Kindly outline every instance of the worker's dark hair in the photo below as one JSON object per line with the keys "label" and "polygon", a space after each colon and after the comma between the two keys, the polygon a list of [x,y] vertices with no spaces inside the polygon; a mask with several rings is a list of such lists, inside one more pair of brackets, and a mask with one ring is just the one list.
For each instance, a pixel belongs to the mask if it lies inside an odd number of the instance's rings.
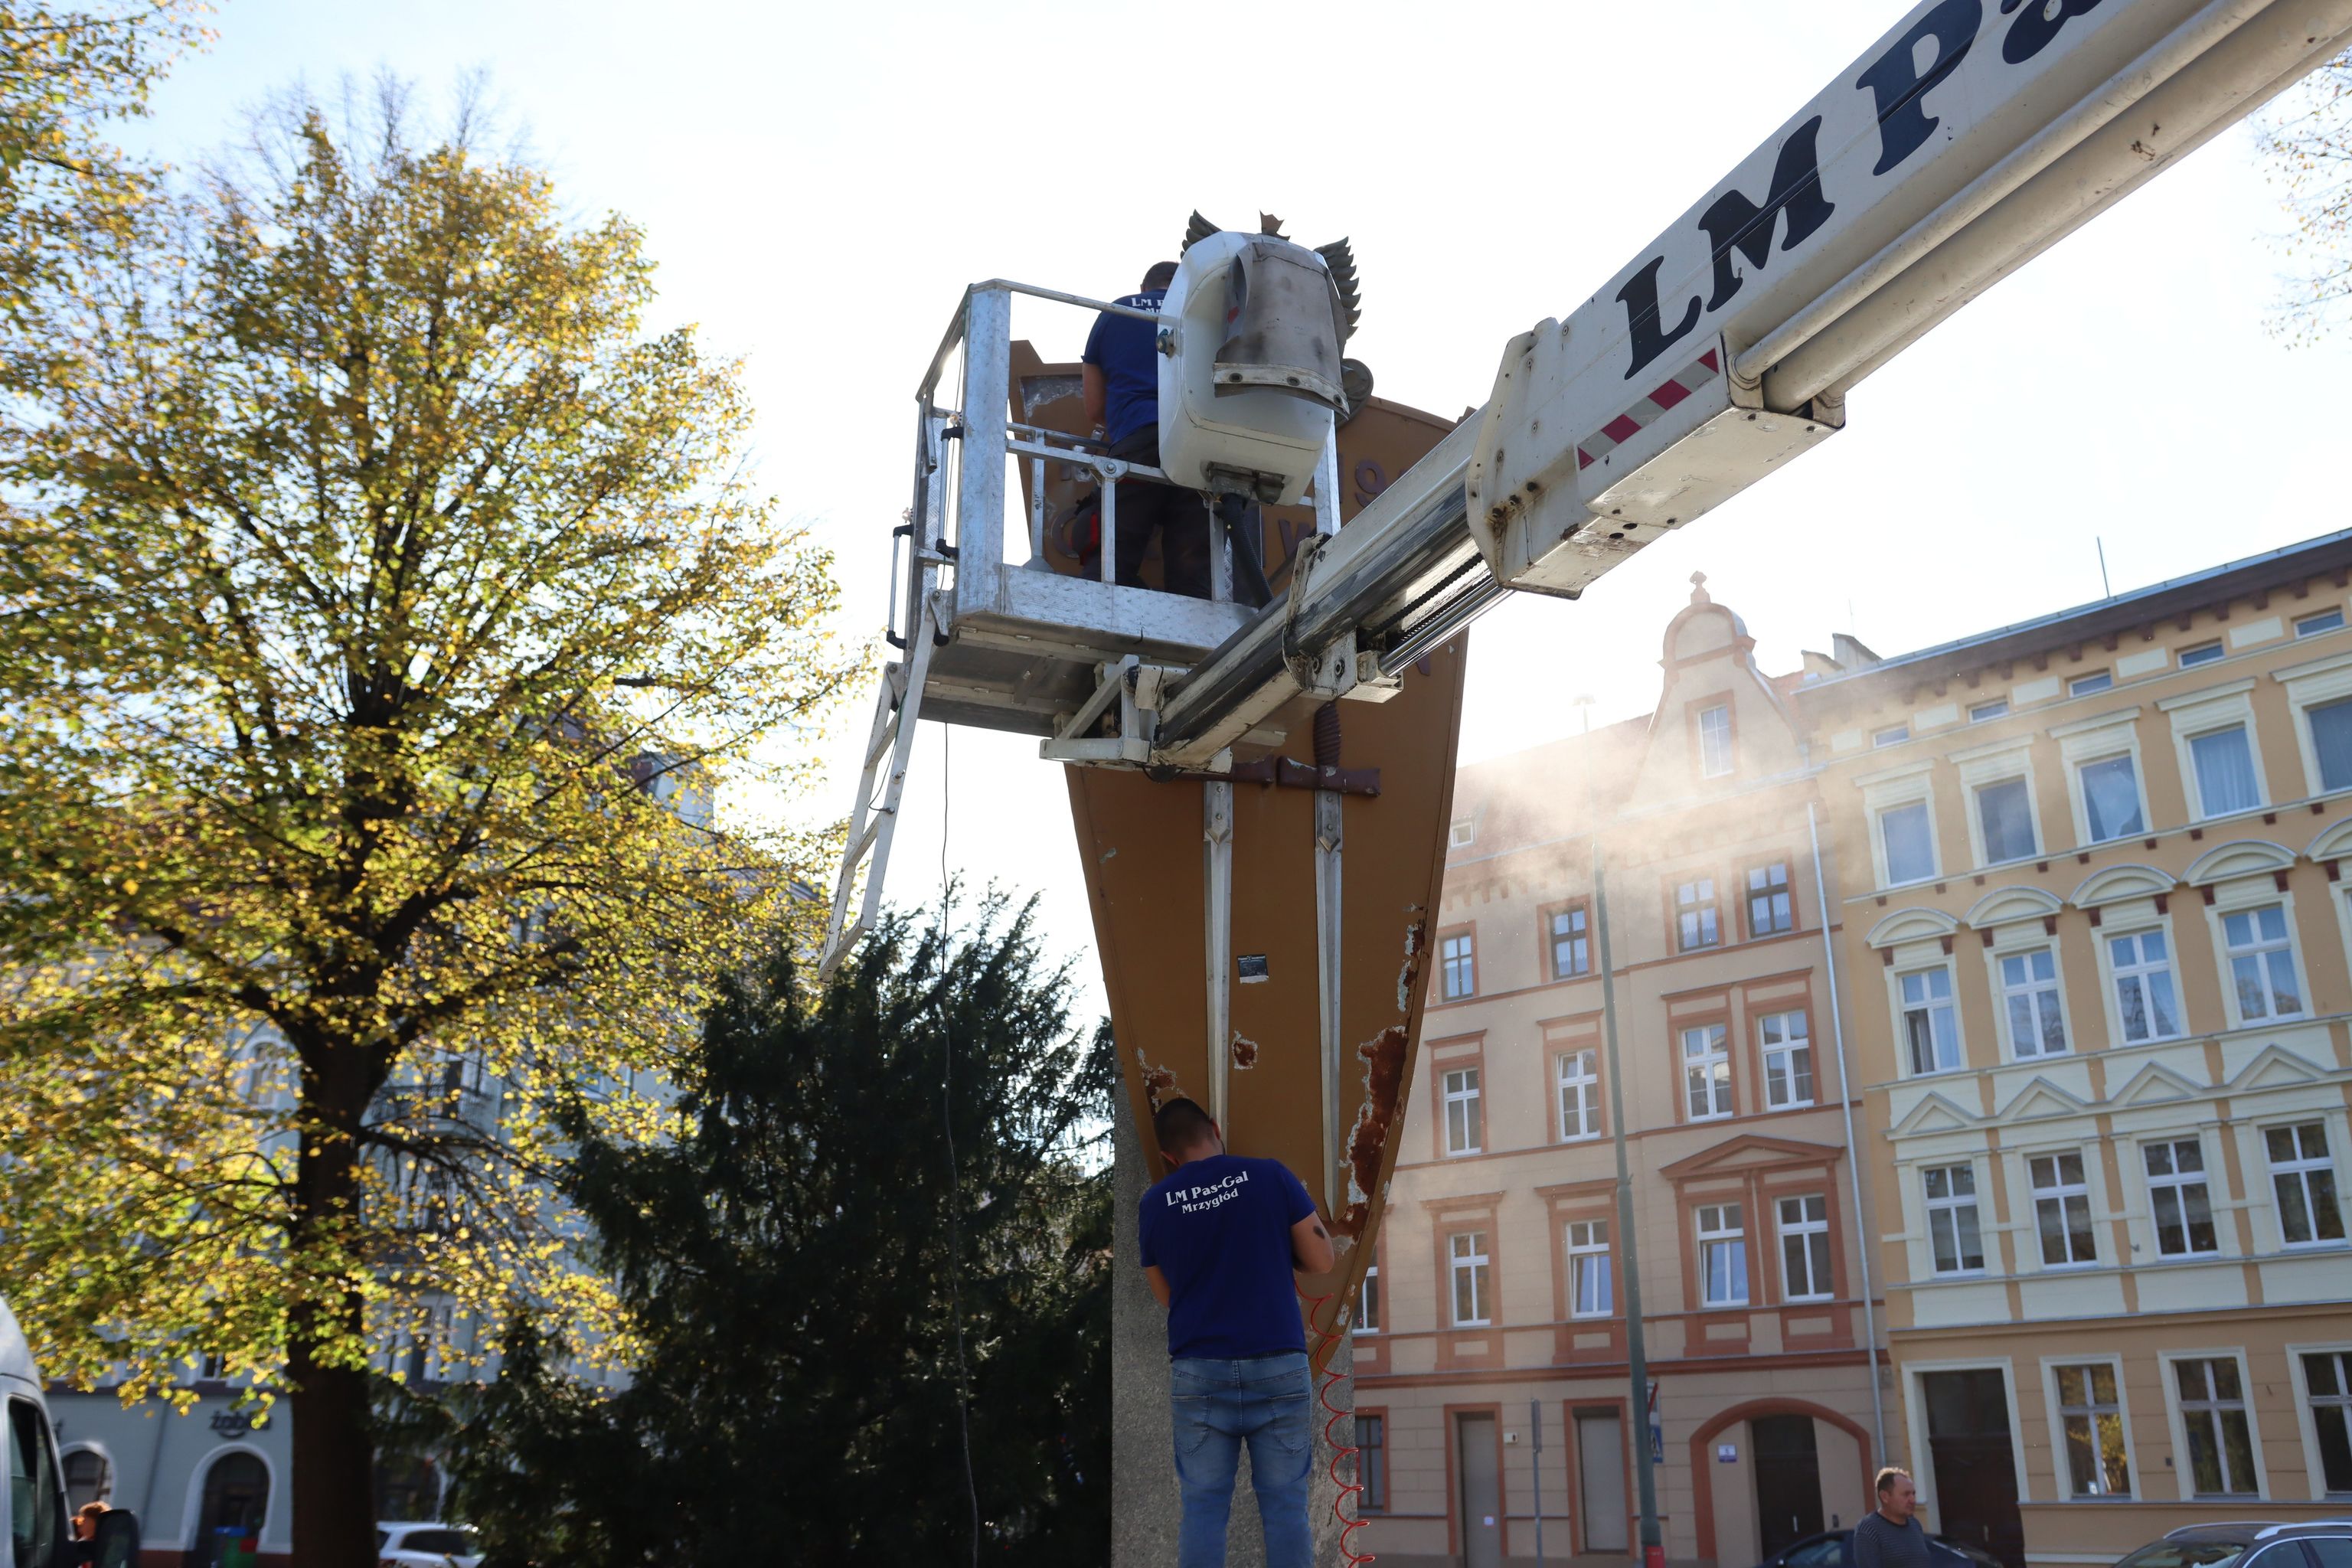
{"label": "worker's dark hair", "polygon": [[1891,1490],[1898,1479],[1907,1480],[1912,1479],[1908,1471],[1898,1467],[1890,1466],[1878,1470],[1875,1480],[1875,1488],[1878,1494],[1883,1496]]}
{"label": "worker's dark hair", "polygon": [[1187,1098],[1171,1098],[1160,1106],[1154,1116],[1154,1131],[1160,1150],[1170,1154],[1202,1145],[1215,1136],[1214,1125],[1208,1114],[1194,1101]]}
{"label": "worker's dark hair", "polygon": [[1144,274],[1140,287],[1146,290],[1167,288],[1172,281],[1178,269],[1178,263],[1174,261],[1161,261],[1153,264]]}

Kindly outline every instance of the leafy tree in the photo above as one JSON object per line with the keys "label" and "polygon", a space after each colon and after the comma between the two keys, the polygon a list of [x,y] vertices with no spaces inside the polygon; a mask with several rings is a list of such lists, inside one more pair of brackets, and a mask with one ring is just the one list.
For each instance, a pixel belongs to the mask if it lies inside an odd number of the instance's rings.
{"label": "leafy tree", "polygon": [[1103,1140],[1116,1073],[1107,1025],[1087,1044],[1067,1031],[1066,976],[1041,966],[1028,918],[992,899],[963,934],[893,919],[822,989],[787,952],[726,986],[710,1014],[674,1144],[635,1148],[585,1137],[569,1186],[603,1239],[594,1255],[618,1281],[641,1352],[626,1389],[610,1395],[561,1376],[562,1346],[525,1337],[454,1434],[453,1508],[484,1531],[491,1562],[616,1568],[740,1559],[789,1542],[793,1560],[848,1565],[963,1561],[973,1535],[958,1389],[960,1320],[980,1542],[990,1560],[1097,1568],[1108,1550],[1110,1181]]}
{"label": "leafy tree", "polygon": [[295,1424],[294,1555],[308,1568],[371,1564],[369,1360],[405,1334],[450,1357],[497,1353],[478,1315],[520,1296],[552,1322],[604,1321],[611,1292],[569,1256],[570,1218],[547,1187],[561,1105],[616,1150],[660,1132],[664,1079],[688,1070],[696,1014],[816,846],[712,828],[709,790],[754,773],[760,736],[818,714],[864,659],[829,637],[830,560],[753,493],[738,464],[750,417],[734,363],[706,356],[688,327],[646,336],[653,279],[639,231],[620,217],[573,225],[540,170],[485,155],[467,110],[436,140],[415,137],[402,89],[387,84],[366,107],[335,118],[298,99],[267,120],[250,153],[160,204],[68,288],[37,289],[20,324],[58,371],[0,407],[0,701],[12,729],[0,782],[0,1278],[52,1376],[174,1396],[186,1357],[207,1352],[289,1401]]}
{"label": "leafy tree", "polygon": [[2297,232],[2289,252],[2301,258],[2303,276],[2283,310],[2284,323],[2296,335],[2312,339],[2329,328],[2352,299],[2352,52],[2336,58],[2291,90],[2263,125],[2260,145],[2286,189],[2286,204]]}
{"label": "leafy tree", "polygon": [[101,6],[66,6],[32,0],[0,0],[0,309],[14,305],[92,234],[118,234],[143,184],[103,135],[106,125],[143,112],[150,89],[178,48],[201,40],[193,0],[134,0]]}

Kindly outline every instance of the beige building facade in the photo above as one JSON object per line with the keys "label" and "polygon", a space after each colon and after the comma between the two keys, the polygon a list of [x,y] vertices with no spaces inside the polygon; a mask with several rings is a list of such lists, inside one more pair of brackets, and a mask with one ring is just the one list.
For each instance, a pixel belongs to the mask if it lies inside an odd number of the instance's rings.
{"label": "beige building facade", "polygon": [[2338,1172],[2352,1154],[2352,887],[2340,875],[2352,837],[2352,535],[2337,535],[1899,659],[1827,672],[1797,692],[1847,879],[1840,931],[1856,1075],[1868,1085],[1867,1152],[1900,1430],[1931,1528],[1979,1540],[2014,1563],[2100,1564],[2180,1523],[2220,1518],[2296,1519],[2352,1512],[2352,1261]]}
{"label": "beige building facade", "polygon": [[[1823,916],[1838,916],[1816,880],[1808,812],[1817,797],[1787,689],[1758,670],[1745,626],[1700,585],[1664,637],[1664,694],[1653,716],[1461,771],[1445,891],[1433,935],[1431,1004],[1374,1282],[1362,1303],[1353,1351],[1369,1526],[1356,1542],[1393,1565],[1533,1562],[1539,1515],[1547,1560],[1635,1551],[1635,1444],[1653,1444],[1669,1560],[1747,1564],[1795,1537],[1860,1514],[1875,1451],[1862,1240],[1870,1229],[1848,1153],[1846,1082],[1837,1058]],[[1633,1227],[1654,1400],[1631,1396],[1626,1334],[1626,1237],[1618,1210],[1613,1117],[1621,1095],[1633,1175]],[[1610,1081],[1595,847],[1603,861],[1622,1085]]]}
{"label": "beige building facade", "polygon": [[[2352,531],[1892,659],[1843,637],[1785,677],[1759,671],[1745,626],[1700,585],[1664,636],[1664,694],[1652,716],[1462,770],[1423,1048],[1381,1253],[1354,1344],[1370,1525],[1355,1542],[1405,1568],[1533,1562],[1539,1515],[1546,1560],[1633,1552],[1634,1445],[1654,1442],[1667,1559],[1699,1568],[1746,1568],[1797,1534],[1854,1521],[1878,1462],[1913,1470],[1927,1525],[2022,1568],[2105,1564],[2183,1522],[2352,1514],[2352,1253],[2341,1172],[2352,1149]],[[1612,1100],[1622,1091],[1654,1409],[1630,1396]],[[1611,1082],[1595,848],[1604,867],[1620,1083]]]}

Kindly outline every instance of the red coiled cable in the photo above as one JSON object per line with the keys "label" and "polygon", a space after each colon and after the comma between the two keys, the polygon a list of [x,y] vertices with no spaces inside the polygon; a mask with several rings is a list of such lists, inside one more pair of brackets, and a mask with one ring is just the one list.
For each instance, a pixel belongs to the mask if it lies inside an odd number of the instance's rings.
{"label": "red coiled cable", "polygon": [[[1342,1509],[1349,1494],[1365,1490],[1360,1481],[1341,1479],[1338,1468],[1342,1458],[1356,1457],[1355,1469],[1360,1474],[1360,1449],[1354,1446],[1339,1446],[1331,1428],[1349,1413],[1330,1404],[1328,1394],[1342,1374],[1331,1369],[1328,1357],[1317,1398],[1328,1414],[1324,1436],[1334,1450],[1328,1473],[1339,1492],[1332,1505],[1332,1514],[1343,1526],[1339,1539],[1339,1552],[1346,1568],[1358,1568],[1376,1561],[1376,1554],[1359,1554],[1352,1550],[1348,1538],[1369,1521],[1360,1516],[1351,1520]],[[1323,1328],[1317,1321],[1316,1310],[1332,1299],[1328,1295],[1308,1298],[1302,1289],[1298,1293],[1308,1304],[1307,1323],[1335,1351],[1339,1338],[1334,1330]]]}

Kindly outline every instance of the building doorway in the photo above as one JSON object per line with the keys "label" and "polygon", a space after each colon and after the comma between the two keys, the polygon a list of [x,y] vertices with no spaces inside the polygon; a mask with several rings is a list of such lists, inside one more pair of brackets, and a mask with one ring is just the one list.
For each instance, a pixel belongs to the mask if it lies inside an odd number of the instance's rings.
{"label": "building doorway", "polygon": [[1501,1510],[1495,1416],[1486,1414],[1456,1415],[1456,1461],[1460,1488],[1462,1563],[1465,1568],[1501,1568]]}
{"label": "building doorway", "polygon": [[1939,1533],[1997,1556],[2011,1568],[2025,1568],[2016,1469],[2004,1372],[1991,1368],[1920,1373],[1920,1390],[1927,1415],[1929,1453]]}
{"label": "building doorway", "polygon": [[1587,1552],[1626,1552],[1630,1548],[1622,1420],[1614,1411],[1580,1411],[1574,1415],[1580,1489],[1582,1548]]}
{"label": "building doorway", "polygon": [[196,1537],[185,1559],[185,1568],[217,1568],[228,1554],[256,1548],[267,1518],[269,1492],[269,1473],[260,1458],[249,1452],[233,1451],[219,1456],[205,1472],[198,1517]]}
{"label": "building doorway", "polygon": [[1802,1537],[1821,1531],[1823,1528],[1819,1464],[1812,1417],[1803,1415],[1778,1415],[1752,1417],[1749,1426],[1761,1556],[1769,1558]]}

